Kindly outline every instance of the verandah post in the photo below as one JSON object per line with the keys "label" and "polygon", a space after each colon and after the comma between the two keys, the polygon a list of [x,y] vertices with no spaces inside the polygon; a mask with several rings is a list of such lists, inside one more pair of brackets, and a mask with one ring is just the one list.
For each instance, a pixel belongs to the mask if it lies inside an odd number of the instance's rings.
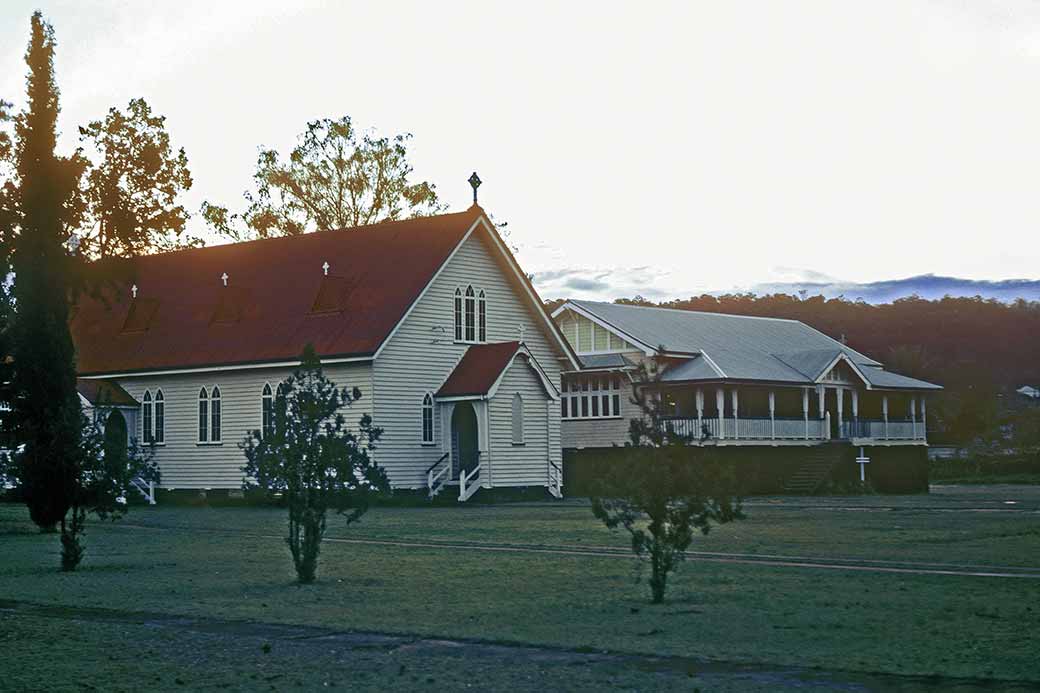
{"label": "verandah post", "polygon": [[808,388],[803,388],[802,398],[802,402],[805,430],[805,439],[809,440],[809,392]]}
{"label": "verandah post", "polygon": [[697,430],[696,435],[698,438],[702,436],[703,423],[702,422],[704,405],[704,395],[703,390],[697,388],[695,397],[697,414]]}
{"label": "verandah post", "polygon": [[716,391],[716,400],[718,420],[718,425],[719,429],[718,434],[718,438],[721,440],[725,438],[724,425],[725,394],[723,388],[718,388]]}
{"label": "verandah post", "polygon": [[771,439],[776,440],[775,413],[775,392],[770,389],[769,396],[769,406],[771,426]]}
{"label": "verandah post", "polygon": [[916,398],[911,395],[909,403],[909,409],[912,426],[912,438],[915,439],[917,438],[917,431],[916,406]]}
{"label": "verandah post", "polygon": [[739,438],[738,409],[738,392],[735,387],[731,392],[734,426],[734,439]]}
{"label": "verandah post", "polygon": [[836,388],[835,390],[836,394],[838,427],[838,436],[839,438],[843,437],[843,412],[844,388]]}
{"label": "verandah post", "polygon": [[888,398],[887,394],[882,396],[882,408],[884,427],[884,436],[886,440],[889,438],[889,430],[888,421],[889,417],[888,412]]}

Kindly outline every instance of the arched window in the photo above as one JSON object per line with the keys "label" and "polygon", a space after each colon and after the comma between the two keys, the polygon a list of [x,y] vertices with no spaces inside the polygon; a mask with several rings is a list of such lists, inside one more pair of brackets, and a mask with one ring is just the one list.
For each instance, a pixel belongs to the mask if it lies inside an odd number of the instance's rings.
{"label": "arched window", "polygon": [[434,442],[434,436],[433,399],[430,393],[426,393],[422,399],[421,414],[422,438],[422,443],[426,444],[430,444]]}
{"label": "arched window", "polygon": [[483,343],[487,341],[486,316],[486,295],[484,290],[481,290],[478,295],[477,309],[478,319],[478,335],[477,340]]}
{"label": "arched window", "polygon": [[143,439],[145,444],[150,444],[154,442],[153,433],[153,404],[151,392],[146,390],[142,400],[142,429]]}
{"label": "arched window", "polygon": [[165,440],[165,406],[164,395],[161,390],[157,390],[154,401],[154,430],[153,439],[156,444],[164,444]]}
{"label": "arched window", "polygon": [[221,394],[219,388],[215,386],[212,389],[210,400],[211,408],[211,442],[222,442],[221,417]]}
{"label": "arched window", "polygon": [[464,339],[468,342],[472,342],[476,340],[476,318],[475,293],[472,286],[468,286],[465,292],[464,308],[465,316],[465,332]]}
{"label": "arched window", "polygon": [[209,398],[206,388],[203,387],[200,391],[198,397],[198,442],[205,443],[209,441]]}
{"label": "arched window", "polygon": [[274,399],[272,390],[270,384],[265,384],[262,391],[262,420],[261,433],[264,438],[274,434]]}
{"label": "arched window", "polygon": [[514,394],[512,401],[512,444],[517,445],[524,444],[524,418],[523,399],[521,394],[518,392]]}
{"label": "arched window", "polygon": [[463,337],[463,302],[461,289],[456,288],[454,295],[454,337],[455,341],[462,341]]}

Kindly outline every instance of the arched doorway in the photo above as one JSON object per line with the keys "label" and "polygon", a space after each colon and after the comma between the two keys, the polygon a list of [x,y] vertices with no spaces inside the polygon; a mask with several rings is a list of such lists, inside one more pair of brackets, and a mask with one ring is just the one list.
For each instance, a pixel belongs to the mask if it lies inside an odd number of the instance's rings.
{"label": "arched doorway", "polygon": [[473,406],[469,401],[457,402],[454,408],[451,421],[452,471],[453,478],[458,478],[461,470],[472,471],[478,464],[478,442],[477,419]]}
{"label": "arched doorway", "polygon": [[104,450],[106,457],[125,456],[127,452],[128,442],[128,429],[126,421],[122,413],[117,410],[113,410],[106,419],[104,430]]}

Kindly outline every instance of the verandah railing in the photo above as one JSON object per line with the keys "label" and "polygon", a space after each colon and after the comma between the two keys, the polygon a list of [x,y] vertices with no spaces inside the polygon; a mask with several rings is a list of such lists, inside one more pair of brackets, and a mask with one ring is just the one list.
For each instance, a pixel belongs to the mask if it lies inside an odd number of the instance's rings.
{"label": "verandah railing", "polygon": [[[697,440],[765,440],[770,441],[825,440],[831,438],[831,426],[829,418],[824,419],[787,417],[766,418],[762,417],[728,418],[721,421],[716,417],[707,418],[667,417],[665,423],[671,432]],[[867,438],[879,440],[925,440],[925,428],[923,422],[859,420],[843,422],[839,430],[839,438]]]}

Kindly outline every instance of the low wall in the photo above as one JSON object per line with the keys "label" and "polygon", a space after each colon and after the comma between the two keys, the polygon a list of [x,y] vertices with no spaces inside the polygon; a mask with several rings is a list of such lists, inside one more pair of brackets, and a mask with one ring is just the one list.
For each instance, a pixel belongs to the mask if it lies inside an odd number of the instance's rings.
{"label": "low wall", "polygon": [[[772,495],[784,493],[784,483],[801,468],[817,447],[717,447],[710,453],[733,465],[744,495]],[[928,472],[927,449],[922,446],[879,446],[864,449],[871,461],[865,473],[873,489],[880,493],[926,493],[928,489]],[[586,496],[594,492],[596,481],[606,469],[618,462],[625,453],[625,447],[564,450],[564,490],[567,497]],[[860,450],[849,445],[830,444],[831,451],[836,448],[840,458],[832,469],[830,483],[821,484],[821,493],[828,488],[852,487],[859,478],[859,466],[854,461]],[[691,463],[706,453],[703,448],[689,448]]]}

